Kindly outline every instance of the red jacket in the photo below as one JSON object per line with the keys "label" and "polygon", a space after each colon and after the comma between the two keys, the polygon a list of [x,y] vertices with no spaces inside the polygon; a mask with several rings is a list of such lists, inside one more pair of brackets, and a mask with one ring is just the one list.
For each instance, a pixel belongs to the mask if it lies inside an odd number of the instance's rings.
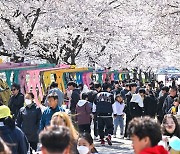
{"label": "red jacket", "polygon": [[166,149],[162,146],[156,146],[152,147],[146,148],[139,153],[141,154],[169,154],[167,150],[164,150]]}

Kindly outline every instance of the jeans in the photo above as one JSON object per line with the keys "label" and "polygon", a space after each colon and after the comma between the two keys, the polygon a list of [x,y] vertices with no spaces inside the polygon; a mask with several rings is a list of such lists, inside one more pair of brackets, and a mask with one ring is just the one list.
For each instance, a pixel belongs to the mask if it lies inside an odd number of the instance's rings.
{"label": "jeans", "polygon": [[116,135],[118,125],[120,126],[120,130],[121,136],[123,134],[124,130],[124,121],[123,116],[119,115],[117,115],[114,119],[114,130],[113,134]]}

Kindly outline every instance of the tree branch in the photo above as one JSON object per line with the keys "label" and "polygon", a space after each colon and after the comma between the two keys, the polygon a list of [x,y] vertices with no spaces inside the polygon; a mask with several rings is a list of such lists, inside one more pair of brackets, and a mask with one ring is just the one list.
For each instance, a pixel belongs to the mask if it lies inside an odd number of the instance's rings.
{"label": "tree branch", "polygon": [[167,4],[168,6],[176,8],[180,8],[179,7],[178,5]]}
{"label": "tree branch", "polygon": [[102,56],[102,54],[105,49],[107,45],[110,41],[110,39],[108,39],[105,44],[106,45],[103,45],[99,53],[98,52],[98,57],[101,56]]}
{"label": "tree branch", "polygon": [[[141,53],[140,51],[139,53],[135,54],[131,60],[129,62],[130,63],[136,59]],[[128,62],[128,61],[126,61],[126,65]]]}
{"label": "tree branch", "polygon": [[[1,16],[1,19],[9,26],[10,30],[12,30],[16,35],[17,36],[20,43],[21,47],[27,48],[30,42],[30,40],[33,36],[32,32],[33,32],[35,26],[39,17],[40,11],[41,11],[39,7],[36,11],[34,20],[33,21],[31,25],[31,27],[28,31],[24,39],[24,35],[19,26],[17,29],[16,29],[14,25],[13,26],[9,19],[5,18]],[[18,15],[21,13],[17,10]],[[29,13],[27,16],[30,15]],[[15,15],[17,16],[16,13]]]}
{"label": "tree branch", "polygon": [[119,0],[114,0],[110,2],[109,1],[109,5],[110,5],[118,1]]}

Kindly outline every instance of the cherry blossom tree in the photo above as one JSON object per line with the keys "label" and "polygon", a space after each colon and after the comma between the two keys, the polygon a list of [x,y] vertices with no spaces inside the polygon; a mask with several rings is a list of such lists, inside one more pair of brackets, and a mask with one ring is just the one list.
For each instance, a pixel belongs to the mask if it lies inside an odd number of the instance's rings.
{"label": "cherry blossom tree", "polygon": [[176,66],[180,63],[179,60],[180,38],[179,40],[180,30],[179,22],[180,18],[180,4],[178,0],[139,0],[135,1],[131,0],[71,0],[67,1],[63,0],[24,0],[8,1],[2,0],[0,3],[1,14],[0,23],[1,28],[0,39],[1,55],[5,55],[12,56],[13,52],[18,57],[23,57],[33,59],[44,59],[52,63],[57,63],[76,64],[82,66],[89,66],[110,67],[113,69],[128,68],[136,68],[144,70],[154,70],[160,67],[169,66]]}

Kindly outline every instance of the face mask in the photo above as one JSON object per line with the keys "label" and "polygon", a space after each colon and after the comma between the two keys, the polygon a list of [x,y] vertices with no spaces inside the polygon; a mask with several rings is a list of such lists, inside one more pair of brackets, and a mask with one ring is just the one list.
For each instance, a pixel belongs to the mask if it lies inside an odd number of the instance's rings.
{"label": "face mask", "polygon": [[85,146],[77,146],[77,151],[78,149],[79,154],[87,154],[89,152],[89,148]]}
{"label": "face mask", "polygon": [[25,99],[25,103],[27,107],[29,105],[33,102],[29,99]]}

